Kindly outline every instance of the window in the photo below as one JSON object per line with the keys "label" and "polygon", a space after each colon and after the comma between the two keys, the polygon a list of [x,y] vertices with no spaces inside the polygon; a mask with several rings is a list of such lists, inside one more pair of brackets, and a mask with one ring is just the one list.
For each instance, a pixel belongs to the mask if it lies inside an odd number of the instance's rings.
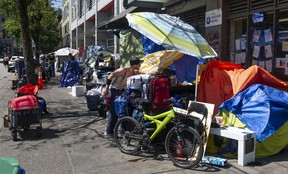
{"label": "window", "polygon": [[[262,15],[259,14],[259,13],[255,13],[249,16],[250,25],[249,30],[251,36],[249,40],[250,53],[249,54],[249,65],[257,65],[265,69],[269,72],[272,73],[273,65],[272,67],[273,61],[273,17],[274,15],[270,13],[262,13]],[[256,19],[256,21],[255,18],[261,18],[260,20]]]}
{"label": "window", "polygon": [[280,11],[279,13],[279,17],[276,27],[277,25],[277,38],[276,42],[275,59],[275,75],[283,80],[288,80],[288,16],[288,11]]}
{"label": "window", "polygon": [[235,19],[231,20],[230,25],[229,46],[230,53],[229,58],[230,56],[230,61],[235,63],[238,64],[245,66],[246,62],[247,46],[246,41],[247,43],[247,19],[245,18],[238,18],[240,19]]}
{"label": "window", "polygon": [[106,42],[107,49],[113,52],[114,52],[114,34],[111,32],[109,32],[107,38],[108,38]]}

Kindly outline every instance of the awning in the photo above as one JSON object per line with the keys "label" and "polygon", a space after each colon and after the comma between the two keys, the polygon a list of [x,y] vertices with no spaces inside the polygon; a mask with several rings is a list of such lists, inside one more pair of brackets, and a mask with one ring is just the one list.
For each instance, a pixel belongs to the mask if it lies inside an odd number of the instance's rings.
{"label": "awning", "polygon": [[119,29],[127,27],[129,25],[127,20],[125,16],[129,13],[137,9],[137,7],[131,7],[129,8],[124,11],[120,13],[116,16],[108,20],[104,21],[99,24],[97,28],[101,30],[114,29]]}

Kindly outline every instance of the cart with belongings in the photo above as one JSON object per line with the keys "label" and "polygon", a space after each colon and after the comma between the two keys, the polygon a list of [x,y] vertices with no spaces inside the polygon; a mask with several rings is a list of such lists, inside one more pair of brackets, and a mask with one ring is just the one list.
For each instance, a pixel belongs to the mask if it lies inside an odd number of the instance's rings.
{"label": "cart with belongings", "polygon": [[25,130],[29,129],[31,124],[35,124],[37,125],[36,130],[36,135],[39,137],[43,136],[42,135],[42,130],[41,111],[38,102],[35,96],[33,95],[26,95],[18,97],[17,97],[8,102],[8,114],[10,122],[9,125],[9,129],[11,130],[11,134],[14,142],[15,141],[17,140],[17,132],[20,128]]}

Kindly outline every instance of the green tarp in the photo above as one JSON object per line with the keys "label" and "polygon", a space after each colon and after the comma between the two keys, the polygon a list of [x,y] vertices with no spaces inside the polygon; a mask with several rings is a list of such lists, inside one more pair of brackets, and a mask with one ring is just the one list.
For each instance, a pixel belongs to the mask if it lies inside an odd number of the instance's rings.
{"label": "green tarp", "polygon": [[[129,66],[129,62],[130,58],[143,58],[144,56],[142,43],[141,36],[138,32],[133,29],[126,29],[120,31],[120,50],[121,66],[125,67]],[[131,44],[132,43],[134,44]]]}

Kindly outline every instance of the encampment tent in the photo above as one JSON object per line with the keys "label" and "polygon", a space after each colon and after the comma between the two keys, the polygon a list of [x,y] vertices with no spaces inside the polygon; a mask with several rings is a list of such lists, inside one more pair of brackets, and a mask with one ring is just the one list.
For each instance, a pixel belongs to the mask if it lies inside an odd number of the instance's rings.
{"label": "encampment tent", "polygon": [[224,119],[223,124],[228,125],[245,128],[247,128],[250,130],[255,131],[256,137],[256,157],[263,157],[275,154],[284,148],[288,143],[288,92],[278,90],[274,88],[265,85],[259,84],[254,84],[223,103],[219,108]]}

